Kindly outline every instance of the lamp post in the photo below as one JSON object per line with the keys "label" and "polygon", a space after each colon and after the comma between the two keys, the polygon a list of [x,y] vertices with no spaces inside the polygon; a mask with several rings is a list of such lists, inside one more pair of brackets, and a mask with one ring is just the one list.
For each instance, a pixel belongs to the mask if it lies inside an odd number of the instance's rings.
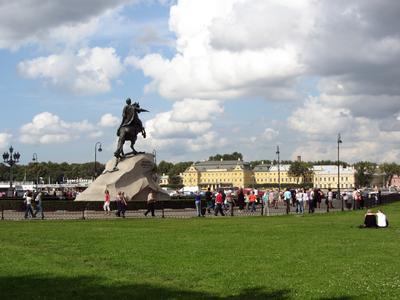
{"label": "lamp post", "polygon": [[14,152],[14,148],[11,146],[10,145],[9,152],[4,152],[3,155],[3,161],[10,166],[10,192],[12,192],[13,179],[12,168],[15,164],[19,162],[20,157],[20,153],[18,152]]}
{"label": "lamp post", "polygon": [[102,151],[102,147],[101,142],[96,142],[94,152],[94,158],[95,156],[94,165],[94,178],[98,177],[97,176],[97,151],[100,152]]}
{"label": "lamp post", "polygon": [[341,201],[341,210],[344,211],[344,204],[343,197],[341,197],[340,190],[340,145],[342,142],[341,138],[341,134],[339,132],[337,140],[337,162],[338,180],[338,196]]}
{"label": "lamp post", "polygon": [[279,198],[280,196],[281,189],[280,174],[280,153],[279,146],[278,144],[276,153],[278,156],[278,186]]}
{"label": "lamp post", "polygon": [[[33,153],[32,160],[34,164],[38,164],[38,158],[37,153]],[[38,189],[38,182],[39,170],[36,175],[36,192]]]}

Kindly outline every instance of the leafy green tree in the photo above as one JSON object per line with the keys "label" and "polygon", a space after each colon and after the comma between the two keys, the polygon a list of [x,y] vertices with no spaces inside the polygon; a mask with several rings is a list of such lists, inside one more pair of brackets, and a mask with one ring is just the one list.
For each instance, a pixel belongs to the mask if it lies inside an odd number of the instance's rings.
{"label": "leafy green tree", "polygon": [[[319,161],[309,162],[313,165],[337,165],[337,161],[327,160],[321,160]],[[339,164],[344,167],[350,166],[349,165],[348,163],[343,161],[339,161]]]}
{"label": "leafy green tree", "polygon": [[213,156],[210,156],[209,159],[211,161],[218,161],[222,159],[223,160],[239,160],[237,159],[243,160],[243,155],[241,153],[237,152],[233,152],[232,154],[217,154]]}
{"label": "leafy green tree", "polygon": [[393,162],[394,163],[382,163],[379,167],[379,168],[385,175],[385,180],[386,184],[390,184],[391,181],[394,175],[399,175],[400,173],[400,166],[397,164]]}
{"label": "leafy green tree", "polygon": [[365,187],[370,185],[370,184],[372,180],[374,172],[375,174],[377,164],[375,163],[370,162],[366,161],[361,161],[354,164],[354,167],[356,171],[355,177],[357,185],[361,187]]}
{"label": "leafy green tree", "polygon": [[163,160],[158,164],[157,169],[157,173],[160,174],[168,174],[173,167],[174,165],[173,163],[167,162]]}
{"label": "leafy green tree", "polygon": [[173,166],[170,170],[168,174],[170,177],[171,178],[175,176],[177,176],[181,173],[182,173],[189,167],[194,163],[190,161],[188,162],[180,162],[173,165]]}
{"label": "leafy green tree", "polygon": [[308,182],[311,176],[312,172],[312,166],[310,163],[301,161],[294,161],[290,166],[289,168],[288,175],[292,177],[302,178],[302,183]]}

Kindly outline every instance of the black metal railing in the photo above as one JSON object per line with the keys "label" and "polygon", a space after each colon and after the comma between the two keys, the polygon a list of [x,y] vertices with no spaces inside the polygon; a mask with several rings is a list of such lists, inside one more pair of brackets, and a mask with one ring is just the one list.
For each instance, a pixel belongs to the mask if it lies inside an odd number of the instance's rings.
{"label": "black metal railing", "polygon": [[[48,199],[42,201],[42,206],[45,219],[103,219],[116,218],[117,207],[116,202],[111,201],[110,206],[111,212],[108,214],[104,212],[103,207],[104,201],[77,202],[70,200]],[[185,218],[197,216],[197,212],[193,198],[187,198],[183,199],[174,199],[166,201],[159,201],[155,203],[155,213],[156,217],[167,218]],[[261,200],[255,204],[254,210],[250,204],[240,208],[236,205],[230,206],[223,206],[224,214],[228,216],[270,216],[286,214],[286,203],[280,200],[277,206],[271,204],[265,205]],[[22,198],[0,198],[1,220],[19,220],[25,217],[26,206]],[[388,194],[379,196],[371,195],[363,198],[361,208],[368,208],[379,205],[391,203],[400,200],[400,194]],[[147,208],[147,202],[128,202],[125,208],[125,217],[130,218],[135,218],[144,217],[144,213]],[[315,213],[335,212],[341,210],[341,202],[337,200],[333,201],[333,209],[328,210],[326,202],[322,199],[321,203],[315,207]],[[207,207],[207,203],[203,200],[201,203],[201,215],[207,217],[214,217],[215,214],[214,207]],[[352,199],[347,202],[346,209],[351,210],[358,207]],[[291,203],[290,206],[290,214],[297,214],[296,205]],[[308,203],[304,202],[304,213],[309,213],[309,208]],[[33,202],[33,209],[35,212],[35,205]]]}

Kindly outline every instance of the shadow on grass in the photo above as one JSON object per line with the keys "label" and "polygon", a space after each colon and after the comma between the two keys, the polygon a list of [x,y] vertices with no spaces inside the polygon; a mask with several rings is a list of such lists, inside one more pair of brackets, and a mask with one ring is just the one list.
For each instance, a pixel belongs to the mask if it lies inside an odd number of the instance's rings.
{"label": "shadow on grass", "polygon": [[104,283],[105,279],[97,277],[45,277],[40,275],[36,276],[0,277],[0,287],[1,299],[107,299],[188,299],[192,300],[199,299],[231,300],[248,299],[250,300],[273,299],[281,300],[286,299],[290,299],[290,290],[285,290],[266,291],[260,288],[246,289],[242,290],[238,295],[228,296],[219,296],[212,293],[212,291],[208,292],[192,291],[183,289],[179,289],[148,284],[120,284]]}

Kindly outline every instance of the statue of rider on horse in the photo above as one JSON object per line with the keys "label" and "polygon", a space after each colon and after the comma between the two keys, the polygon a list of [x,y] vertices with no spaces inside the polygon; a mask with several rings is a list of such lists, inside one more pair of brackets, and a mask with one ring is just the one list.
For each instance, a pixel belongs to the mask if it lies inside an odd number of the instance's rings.
{"label": "statue of rider on horse", "polygon": [[[149,112],[146,110],[141,108],[138,102],[131,104],[131,100],[132,99],[128,98],[122,114],[122,121],[117,131],[117,136],[119,137],[117,149],[114,154],[117,159],[117,164],[119,159],[123,158],[131,154],[135,155],[144,152],[139,152],[134,149],[134,145],[137,139],[137,136],[140,132],[145,139],[146,137],[146,133],[142,123],[138,116],[139,113],[144,112]],[[131,152],[124,154],[123,149],[124,144],[127,140],[131,142],[130,146],[132,150]]]}

